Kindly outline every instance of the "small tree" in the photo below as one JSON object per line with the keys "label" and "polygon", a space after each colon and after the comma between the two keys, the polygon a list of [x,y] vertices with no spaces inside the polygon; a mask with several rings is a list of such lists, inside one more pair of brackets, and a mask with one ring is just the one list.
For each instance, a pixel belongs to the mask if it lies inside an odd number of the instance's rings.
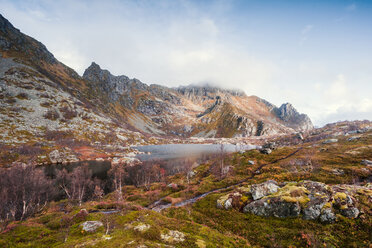
{"label": "small tree", "polygon": [[226,153],[225,149],[224,144],[221,143],[219,149],[218,157],[220,168],[219,167],[220,173],[220,179],[221,179],[225,176],[226,172],[225,173],[226,169],[225,171],[224,161],[226,157]]}
{"label": "small tree", "polygon": [[108,173],[112,177],[113,187],[118,201],[122,201],[123,199],[122,193],[122,189],[125,184],[125,178],[127,175],[127,173],[125,169],[125,164],[113,164],[111,168]]}
{"label": "small tree", "polygon": [[68,199],[74,199],[78,200],[80,207],[83,201],[88,197],[88,192],[93,191],[92,189],[94,185],[92,178],[92,174],[87,166],[80,166],[76,168],[69,174],[66,169],[64,169],[58,172],[56,181],[58,186],[62,189]]}

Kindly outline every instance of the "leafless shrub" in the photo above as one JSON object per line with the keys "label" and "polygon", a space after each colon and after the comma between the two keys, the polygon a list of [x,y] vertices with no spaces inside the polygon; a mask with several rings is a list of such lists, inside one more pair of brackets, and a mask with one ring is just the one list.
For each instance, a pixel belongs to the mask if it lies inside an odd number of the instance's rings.
{"label": "leafless shrub", "polygon": [[42,170],[31,166],[26,166],[18,165],[9,169],[0,169],[0,219],[4,222],[15,220],[22,220],[41,210],[51,198],[52,199],[54,194],[51,180],[46,178]]}
{"label": "leafless shrub", "polygon": [[41,99],[42,98],[46,98],[50,99],[52,97],[47,93],[44,93],[40,94]]}
{"label": "leafless shrub", "polygon": [[55,109],[52,109],[48,110],[44,115],[43,114],[44,118],[51,120],[58,120],[56,119],[60,118],[60,116],[58,112]]}
{"label": "leafless shrub", "polygon": [[28,99],[28,95],[26,93],[22,92],[17,95],[15,96],[19,99],[23,99],[21,100]]}
{"label": "leafless shrub", "polygon": [[9,104],[12,104],[16,102],[16,101],[17,100],[12,97],[8,97],[6,101],[5,102]]}
{"label": "leafless shrub", "polygon": [[40,147],[28,145],[27,144],[23,144],[15,149],[15,153],[16,152],[20,155],[34,156],[37,155],[41,154],[43,150]]}
{"label": "leafless shrub", "polygon": [[51,106],[51,103],[49,102],[44,102],[40,103],[40,107],[41,106],[46,108]]}
{"label": "leafless shrub", "polygon": [[59,109],[63,116],[66,120],[70,120],[76,117],[77,116],[77,112],[74,110],[73,110],[66,106],[60,108]]}
{"label": "leafless shrub", "polygon": [[38,85],[34,88],[38,91],[45,91],[45,87],[41,86],[42,85]]}
{"label": "leafless shrub", "polygon": [[77,200],[80,206],[82,202],[88,199],[93,196],[95,186],[93,181],[91,172],[87,166],[79,166],[70,173],[65,169],[62,170],[57,173],[56,182],[58,186],[64,193],[67,198],[71,200]]}

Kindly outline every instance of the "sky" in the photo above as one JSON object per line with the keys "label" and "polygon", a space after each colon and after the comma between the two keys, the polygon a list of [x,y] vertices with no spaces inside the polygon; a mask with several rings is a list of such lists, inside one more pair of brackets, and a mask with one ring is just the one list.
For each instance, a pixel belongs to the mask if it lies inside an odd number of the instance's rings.
{"label": "sky", "polygon": [[74,69],[81,75],[92,61],[116,75],[126,75],[148,84],[157,84],[173,87],[181,85],[208,83],[226,88],[243,89],[247,95],[256,95],[278,106],[289,101],[300,112],[308,114],[316,126],[322,126],[327,123],[345,120],[372,120],[372,1],[350,1],[336,0],[332,1],[272,0],[210,0],[197,1],[175,0],[139,0],[135,1],[113,0],[100,1],[58,0],[0,0],[0,13],[24,33],[42,42],[60,61]]}

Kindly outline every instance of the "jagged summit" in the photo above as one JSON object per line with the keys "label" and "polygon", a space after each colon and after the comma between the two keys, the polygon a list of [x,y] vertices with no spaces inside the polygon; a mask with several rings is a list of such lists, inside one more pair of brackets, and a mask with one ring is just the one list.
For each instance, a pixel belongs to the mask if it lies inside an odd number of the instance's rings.
{"label": "jagged summit", "polygon": [[286,104],[282,104],[279,108],[277,108],[274,110],[280,119],[288,123],[289,123],[290,126],[295,128],[296,130],[303,131],[309,130],[313,128],[313,125],[309,117],[305,114],[301,114],[294,108],[292,104],[288,103],[284,103]]}
{"label": "jagged summit", "polygon": [[43,44],[28,36],[20,32],[20,30],[16,28],[5,18],[0,14],[0,48],[5,55],[14,56],[15,52],[19,55],[21,53],[25,56],[22,56],[23,59],[34,63],[39,63],[41,60],[53,64],[57,63],[57,61],[52,54],[47,49]]}

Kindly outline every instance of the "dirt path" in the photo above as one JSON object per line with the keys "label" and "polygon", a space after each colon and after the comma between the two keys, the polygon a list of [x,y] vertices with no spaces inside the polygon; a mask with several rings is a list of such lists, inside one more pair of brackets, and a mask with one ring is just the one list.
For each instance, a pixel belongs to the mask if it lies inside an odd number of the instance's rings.
{"label": "dirt path", "polygon": [[180,202],[173,205],[171,203],[165,204],[161,204],[164,197],[156,201],[148,206],[147,208],[153,210],[157,212],[159,212],[164,209],[166,209],[173,206],[176,207],[181,207],[190,204],[194,203],[210,194],[215,193],[232,188],[238,186],[243,183],[254,178],[265,166],[277,163],[278,162],[289,158],[293,156],[301,150],[304,149],[301,147],[287,156],[280,158],[272,162],[260,165],[251,176],[239,181],[236,183],[229,186],[212,190],[197,196]]}

